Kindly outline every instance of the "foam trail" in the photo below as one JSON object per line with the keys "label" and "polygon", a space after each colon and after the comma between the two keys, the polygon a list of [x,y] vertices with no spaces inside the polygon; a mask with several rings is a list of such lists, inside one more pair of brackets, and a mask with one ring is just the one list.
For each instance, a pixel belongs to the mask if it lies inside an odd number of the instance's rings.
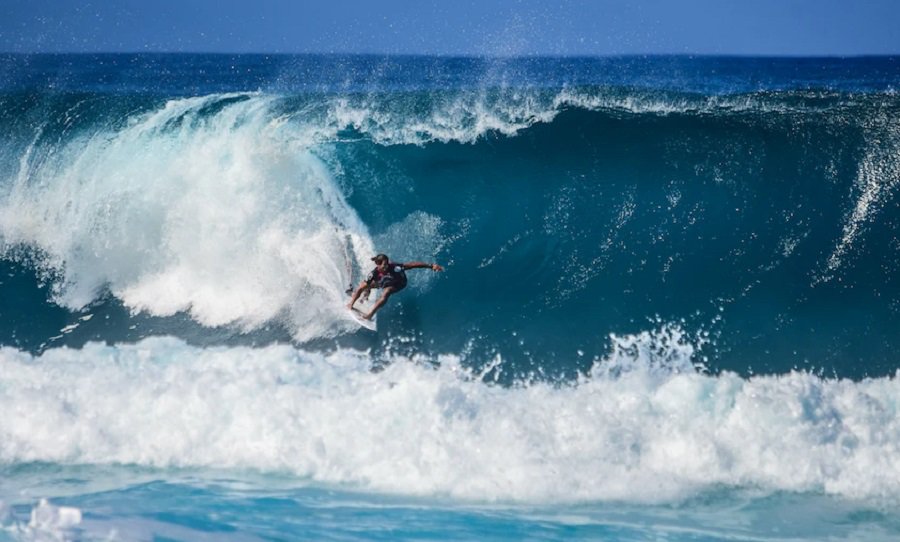
{"label": "foam trail", "polygon": [[325,166],[310,149],[302,131],[271,113],[273,98],[238,94],[172,100],[160,109],[130,120],[124,128],[111,127],[80,136],[30,163],[26,161],[8,197],[0,205],[0,240],[7,249],[23,245],[39,252],[46,271],[60,275],[54,291],[56,302],[75,310],[85,306],[107,289],[133,310],[163,316],[185,311],[205,326],[235,325],[248,330],[281,318],[298,340],[331,335],[350,328],[342,314],[343,292],[349,279],[344,254],[359,262],[373,252],[366,228],[347,204]]}
{"label": "foam trail", "polygon": [[679,329],[666,327],[633,336],[613,337],[616,348],[579,382],[566,385],[535,382],[507,388],[486,384],[451,355],[440,357],[438,369],[399,356],[383,372],[371,373],[369,356],[355,350],[316,355],[288,347],[199,349],[170,338],[146,339],[134,345],[88,344],[83,350],[53,349],[37,357],[9,348],[0,350],[0,435],[0,461],[6,463],[47,462],[250,469],[287,472],[322,483],[347,485],[379,492],[447,496],[473,500],[671,502],[722,486],[819,493],[895,502],[900,496],[898,381],[896,377],[861,381],[830,380],[804,373],[743,379],[728,372],[715,377],[693,371],[690,360],[696,353]]}
{"label": "foam trail", "polygon": [[[842,261],[864,231],[867,225],[900,183],[900,165],[897,160],[900,155],[900,123],[890,122],[883,126],[869,127],[870,147],[859,165],[854,189],[859,195],[842,229],[841,239],[827,260],[825,280],[830,279],[833,273],[840,268]],[[884,119],[878,119],[879,123],[885,123]]]}

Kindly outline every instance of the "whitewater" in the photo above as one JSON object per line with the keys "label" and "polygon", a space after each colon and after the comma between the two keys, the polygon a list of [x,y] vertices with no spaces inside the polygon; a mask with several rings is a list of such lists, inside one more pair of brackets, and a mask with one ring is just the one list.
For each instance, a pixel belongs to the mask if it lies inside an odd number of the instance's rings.
{"label": "whitewater", "polygon": [[[900,66],[896,58],[786,59],[664,57],[596,59],[173,55],[1,55],[0,65],[0,297],[0,540],[467,539],[891,540],[900,534],[900,431],[896,321],[900,306],[898,185],[900,181]],[[439,261],[447,272],[410,271],[408,287],[381,310],[376,333],[361,329],[346,311],[347,289],[365,276],[379,251],[398,261]]]}

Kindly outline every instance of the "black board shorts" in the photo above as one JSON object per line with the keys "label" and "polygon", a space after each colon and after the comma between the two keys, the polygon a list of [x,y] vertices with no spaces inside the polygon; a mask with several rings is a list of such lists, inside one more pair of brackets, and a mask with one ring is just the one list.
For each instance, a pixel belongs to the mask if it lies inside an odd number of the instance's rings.
{"label": "black board shorts", "polygon": [[389,287],[393,287],[393,294],[403,289],[407,286],[407,281],[399,278],[398,277],[386,276],[381,281],[380,285],[377,286],[383,289]]}

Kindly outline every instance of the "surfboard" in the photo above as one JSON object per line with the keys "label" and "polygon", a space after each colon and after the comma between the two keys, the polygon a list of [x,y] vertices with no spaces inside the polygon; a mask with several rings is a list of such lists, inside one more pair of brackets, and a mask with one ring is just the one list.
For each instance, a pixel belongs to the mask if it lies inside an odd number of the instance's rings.
{"label": "surfboard", "polygon": [[376,331],[377,325],[375,320],[377,317],[377,315],[370,320],[363,318],[363,312],[354,307],[350,312],[354,319],[360,326],[372,331]]}
{"label": "surfboard", "polygon": [[360,326],[372,331],[376,331],[377,324],[376,323],[377,315],[370,320],[363,318],[363,315],[368,314],[371,310],[378,298],[377,292],[370,291],[368,296],[362,296],[357,301],[353,309],[349,311],[351,316]]}
{"label": "surfboard", "polygon": [[[376,320],[377,316],[369,320],[364,318],[363,315],[368,314],[378,298],[370,289],[367,293],[361,297],[349,312],[354,321],[363,328],[376,332],[377,325]],[[353,271],[348,248],[351,243],[351,238],[348,234],[345,238],[344,255],[347,273],[350,278],[348,289],[344,292],[352,298],[354,292]]]}

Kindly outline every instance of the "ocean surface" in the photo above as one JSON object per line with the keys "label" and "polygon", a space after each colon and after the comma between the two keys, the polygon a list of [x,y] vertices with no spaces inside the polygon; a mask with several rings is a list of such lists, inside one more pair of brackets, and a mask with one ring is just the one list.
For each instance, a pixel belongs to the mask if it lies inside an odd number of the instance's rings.
{"label": "ocean surface", "polygon": [[[720,57],[516,58],[116,54],[112,55],[0,55],[0,540],[898,540],[900,530],[900,58],[742,58]],[[365,277],[379,251],[398,261],[440,262],[446,271],[410,270],[408,287],[380,310],[375,332],[360,328],[347,311],[346,289]]]}

